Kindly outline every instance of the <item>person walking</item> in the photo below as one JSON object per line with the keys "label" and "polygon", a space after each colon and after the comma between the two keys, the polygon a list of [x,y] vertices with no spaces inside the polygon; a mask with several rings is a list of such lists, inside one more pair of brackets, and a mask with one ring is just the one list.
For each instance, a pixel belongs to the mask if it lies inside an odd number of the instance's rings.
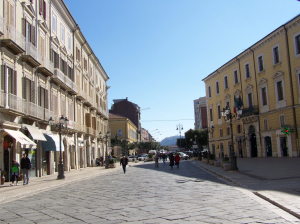
{"label": "person walking", "polygon": [[120,159],[120,167],[122,164],[123,168],[124,174],[126,173],[126,166],[128,163],[128,158],[124,156],[122,156],[124,157]]}
{"label": "person walking", "polygon": [[18,185],[19,169],[19,165],[20,167],[19,163],[17,163],[14,159],[12,163],[12,169],[11,167],[12,171],[12,183],[9,185],[14,186],[14,182],[16,179],[16,185]]}
{"label": "person walking", "polygon": [[169,156],[169,160],[170,162],[169,167],[170,165],[173,170],[174,162],[174,158],[173,153],[170,153]]}
{"label": "person walking", "polygon": [[30,160],[27,156],[26,153],[23,153],[23,158],[21,160],[21,167],[23,174],[23,185],[24,185],[28,184],[29,180],[28,172],[30,168],[31,170],[31,164]]}
{"label": "person walking", "polygon": [[159,156],[157,154],[155,157],[155,168],[159,168],[158,167]]}
{"label": "person walking", "polygon": [[180,158],[179,154],[176,154],[175,157],[175,163],[177,166],[177,168],[179,168],[179,164]]}
{"label": "person walking", "polygon": [[164,165],[165,165],[166,158],[166,154],[164,152],[162,156],[162,157]]}

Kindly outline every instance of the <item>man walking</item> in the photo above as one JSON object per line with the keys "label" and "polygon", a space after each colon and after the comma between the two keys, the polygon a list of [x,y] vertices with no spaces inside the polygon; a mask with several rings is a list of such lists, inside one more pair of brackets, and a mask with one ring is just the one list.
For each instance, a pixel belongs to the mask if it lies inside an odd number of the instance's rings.
{"label": "man walking", "polygon": [[31,167],[31,163],[29,158],[27,157],[25,153],[23,153],[23,158],[21,160],[21,167],[23,174],[23,185],[28,184],[29,180],[28,172]]}
{"label": "man walking", "polygon": [[123,167],[124,175],[126,172],[126,166],[128,163],[128,158],[124,156],[122,156],[124,157],[120,159],[120,165],[124,166]]}

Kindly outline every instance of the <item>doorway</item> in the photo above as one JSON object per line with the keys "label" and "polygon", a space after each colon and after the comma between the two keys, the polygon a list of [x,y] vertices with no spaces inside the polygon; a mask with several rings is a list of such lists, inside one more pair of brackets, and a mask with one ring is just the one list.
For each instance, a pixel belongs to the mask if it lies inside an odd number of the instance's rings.
{"label": "doorway", "polygon": [[257,157],[257,149],[256,138],[255,129],[253,125],[252,124],[249,128],[250,140],[251,153],[251,157]]}
{"label": "doorway", "polygon": [[287,155],[288,157],[288,149],[286,143],[286,137],[280,137],[280,144],[282,152],[282,156],[286,157]]}
{"label": "doorway", "polygon": [[272,148],[271,137],[267,136],[269,137],[265,137],[265,145],[266,149],[267,157],[272,157]]}

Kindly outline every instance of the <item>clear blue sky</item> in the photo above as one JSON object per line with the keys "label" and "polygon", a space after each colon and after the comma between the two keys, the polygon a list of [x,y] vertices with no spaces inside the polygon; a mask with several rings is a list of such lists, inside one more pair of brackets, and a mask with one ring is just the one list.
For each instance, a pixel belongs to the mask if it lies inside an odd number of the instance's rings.
{"label": "clear blue sky", "polygon": [[182,135],[188,130],[194,127],[193,100],[205,95],[205,85],[201,80],[234,57],[277,28],[299,14],[300,2],[295,0],[174,0],[65,0],[66,4],[93,50],[110,78],[106,85],[111,87],[108,91],[108,109],[112,106],[113,99],[124,99],[128,96],[128,100],[139,105],[141,109],[150,108],[141,112],[141,123],[144,128],[150,131],[158,129],[161,135],[154,134],[158,142],[168,136],[180,135],[175,126],[179,123],[183,125]]}

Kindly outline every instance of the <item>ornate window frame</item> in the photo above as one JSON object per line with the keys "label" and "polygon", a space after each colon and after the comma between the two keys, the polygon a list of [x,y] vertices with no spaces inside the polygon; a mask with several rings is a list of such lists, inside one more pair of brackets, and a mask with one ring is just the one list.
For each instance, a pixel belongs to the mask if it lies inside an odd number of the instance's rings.
{"label": "ornate window frame", "polygon": [[[284,77],[284,73],[279,71],[278,72],[277,71],[273,77],[274,81],[274,85],[276,97],[276,109],[277,109],[281,108],[286,107],[286,97],[285,92]],[[278,99],[278,95],[277,82],[280,82],[278,81],[282,81],[283,91],[283,97],[284,99],[279,101]]]}
{"label": "ornate window frame", "polygon": [[[262,78],[259,82],[258,84],[259,86],[260,102],[261,109],[261,113],[268,112],[270,110],[269,106],[268,91],[268,84],[267,80]],[[262,89],[265,88],[266,88],[266,97],[267,103],[268,104],[264,105],[263,104]]]}

